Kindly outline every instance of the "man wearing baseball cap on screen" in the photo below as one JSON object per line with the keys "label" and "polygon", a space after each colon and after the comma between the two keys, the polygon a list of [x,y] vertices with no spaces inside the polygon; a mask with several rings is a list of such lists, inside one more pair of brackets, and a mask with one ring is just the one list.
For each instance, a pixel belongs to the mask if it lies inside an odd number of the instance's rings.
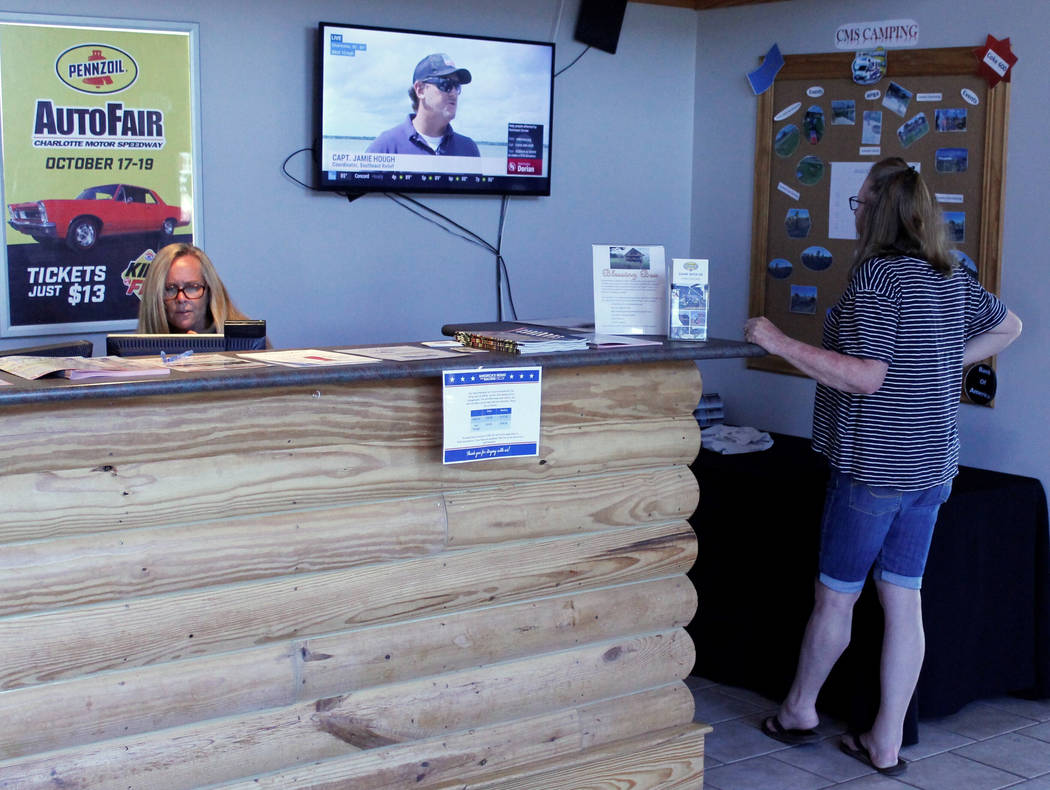
{"label": "man wearing baseball cap on screen", "polygon": [[403,123],[380,134],[366,149],[367,153],[430,154],[453,156],[481,156],[478,147],[471,138],[454,132],[450,123],[455,116],[462,86],[470,83],[472,78],[468,70],[456,66],[447,54],[436,53],[423,58],[415,67],[412,86],[408,89],[414,112]]}

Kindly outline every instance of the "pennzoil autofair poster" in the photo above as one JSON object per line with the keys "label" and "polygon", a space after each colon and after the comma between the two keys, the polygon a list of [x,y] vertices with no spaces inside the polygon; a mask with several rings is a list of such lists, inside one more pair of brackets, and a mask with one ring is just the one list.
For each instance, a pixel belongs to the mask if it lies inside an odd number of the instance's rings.
{"label": "pennzoil autofair poster", "polygon": [[199,140],[196,25],[0,13],[0,98],[5,225],[0,336],[26,336],[134,328],[137,319],[141,281],[157,249],[173,241],[199,241]]}

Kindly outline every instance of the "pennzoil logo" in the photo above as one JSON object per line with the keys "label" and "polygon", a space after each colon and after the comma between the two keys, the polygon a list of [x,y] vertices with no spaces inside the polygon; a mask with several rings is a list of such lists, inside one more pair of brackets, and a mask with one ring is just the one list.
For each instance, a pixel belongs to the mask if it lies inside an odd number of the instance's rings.
{"label": "pennzoil logo", "polygon": [[56,73],[60,80],[73,89],[88,94],[112,94],[128,89],[138,78],[138,65],[132,56],[120,49],[102,44],[84,44],[69,49],[62,53],[56,61]]}

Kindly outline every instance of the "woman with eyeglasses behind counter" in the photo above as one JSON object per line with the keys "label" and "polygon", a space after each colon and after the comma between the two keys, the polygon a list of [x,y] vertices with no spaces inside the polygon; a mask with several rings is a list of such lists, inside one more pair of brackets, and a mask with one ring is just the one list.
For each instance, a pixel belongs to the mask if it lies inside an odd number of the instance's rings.
{"label": "woman with eyeglasses behind counter", "polygon": [[151,263],[143,284],[137,332],[147,334],[192,333],[222,333],[226,320],[239,320],[248,318],[235,307],[213,264],[203,250],[189,244],[175,243],[162,248]]}

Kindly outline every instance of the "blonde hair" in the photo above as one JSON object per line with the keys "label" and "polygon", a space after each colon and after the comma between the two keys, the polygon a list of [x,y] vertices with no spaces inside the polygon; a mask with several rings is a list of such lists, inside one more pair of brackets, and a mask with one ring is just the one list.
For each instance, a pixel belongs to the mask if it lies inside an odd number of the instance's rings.
{"label": "blonde hair", "polygon": [[166,334],[176,331],[169,325],[164,305],[164,290],[168,273],[172,264],[181,257],[190,256],[199,261],[203,280],[208,287],[208,326],[214,326],[214,332],[222,333],[227,319],[243,319],[247,317],[234,306],[213,264],[203,250],[187,243],[173,243],[162,248],[150,264],[142,288],[137,332],[151,334]]}
{"label": "blonde hair", "polygon": [[926,260],[939,274],[949,276],[957,264],[948,246],[943,216],[920,174],[900,157],[890,157],[874,164],[867,177],[870,188],[856,249],[854,267],[876,257],[891,255],[906,255]]}

